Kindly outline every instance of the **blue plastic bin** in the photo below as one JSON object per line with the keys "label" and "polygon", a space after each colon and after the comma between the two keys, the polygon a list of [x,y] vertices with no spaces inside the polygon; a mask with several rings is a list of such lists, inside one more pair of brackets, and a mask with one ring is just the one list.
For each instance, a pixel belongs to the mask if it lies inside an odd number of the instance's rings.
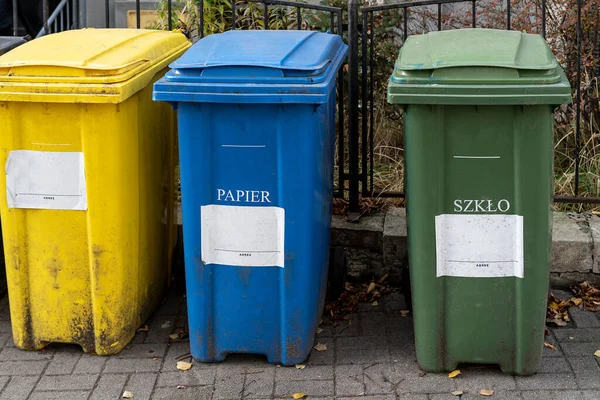
{"label": "blue plastic bin", "polygon": [[178,120],[185,261],[191,353],[195,359],[206,362],[222,361],[230,353],[265,354],[269,362],[291,365],[304,361],[310,352],[323,307],[328,268],[336,113],[336,74],[346,56],[347,48],[338,35],[303,31],[231,31],[202,38],[171,66],[172,70],[154,86],[154,99],[169,102],[177,108]]}

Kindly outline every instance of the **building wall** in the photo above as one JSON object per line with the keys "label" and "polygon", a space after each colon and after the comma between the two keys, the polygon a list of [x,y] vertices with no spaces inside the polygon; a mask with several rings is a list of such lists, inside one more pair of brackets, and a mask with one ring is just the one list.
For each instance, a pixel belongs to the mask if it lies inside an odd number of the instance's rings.
{"label": "building wall", "polygon": [[[136,9],[136,0],[109,0],[110,23],[110,27],[123,28],[127,28],[127,15],[128,11]],[[106,27],[105,8],[105,0],[81,0],[86,2],[86,22],[88,27],[102,28]],[[154,10],[157,8],[158,0],[141,0],[140,5],[141,10]]]}

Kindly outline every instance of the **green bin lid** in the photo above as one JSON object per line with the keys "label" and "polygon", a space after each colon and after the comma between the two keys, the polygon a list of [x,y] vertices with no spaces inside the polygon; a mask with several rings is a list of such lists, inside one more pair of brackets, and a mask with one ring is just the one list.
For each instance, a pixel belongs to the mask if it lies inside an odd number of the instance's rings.
{"label": "green bin lid", "polygon": [[388,85],[388,102],[394,104],[471,104],[475,105],[498,104],[562,104],[571,102],[571,90],[568,80],[544,39],[539,35],[513,31],[482,29],[461,29],[410,36],[401,49]]}

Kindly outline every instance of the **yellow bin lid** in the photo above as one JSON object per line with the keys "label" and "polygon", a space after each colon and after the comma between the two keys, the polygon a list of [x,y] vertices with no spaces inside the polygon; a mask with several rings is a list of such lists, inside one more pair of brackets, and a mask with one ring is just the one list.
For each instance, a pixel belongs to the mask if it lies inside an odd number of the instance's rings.
{"label": "yellow bin lid", "polygon": [[91,103],[120,103],[149,84],[156,73],[165,68],[191,45],[182,33],[153,30],[117,29],[81,29],[44,36],[22,45],[0,57],[0,101],[86,102]]}

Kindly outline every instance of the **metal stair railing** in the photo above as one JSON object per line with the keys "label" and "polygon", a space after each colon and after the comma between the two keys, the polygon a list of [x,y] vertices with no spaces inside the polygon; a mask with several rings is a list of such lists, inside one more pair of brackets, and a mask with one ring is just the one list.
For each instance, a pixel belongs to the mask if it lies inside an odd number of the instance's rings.
{"label": "metal stair railing", "polygon": [[72,29],[77,29],[79,26],[79,0],[61,0],[55,9],[49,17],[47,17],[48,13],[48,0],[44,0],[43,3],[44,21],[44,25],[36,37],[40,37],[47,34],[56,33]]}

